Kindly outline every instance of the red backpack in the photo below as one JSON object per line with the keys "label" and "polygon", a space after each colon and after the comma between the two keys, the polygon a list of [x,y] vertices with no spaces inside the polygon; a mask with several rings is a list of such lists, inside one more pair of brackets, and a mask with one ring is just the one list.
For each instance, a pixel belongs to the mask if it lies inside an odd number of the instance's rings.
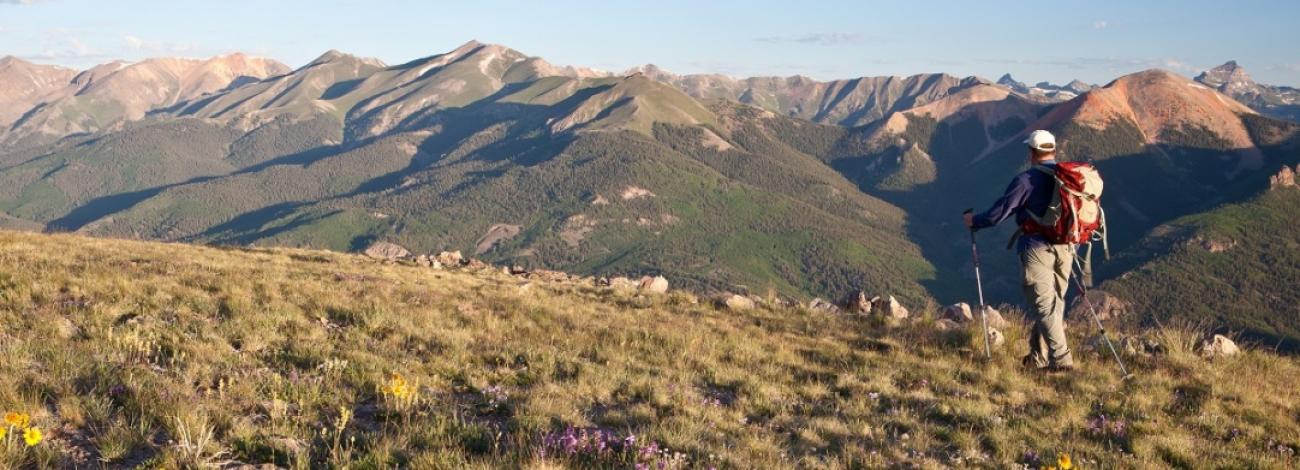
{"label": "red backpack", "polygon": [[1038,234],[1052,244],[1082,244],[1100,240],[1108,251],[1105,234],[1105,215],[1100,205],[1103,183],[1101,176],[1092,164],[1084,162],[1062,162],[1052,167],[1044,165],[1034,166],[1036,170],[1053,175],[1057,190],[1047,210],[1041,217],[1031,213],[1029,218],[1020,227],[1022,234]]}

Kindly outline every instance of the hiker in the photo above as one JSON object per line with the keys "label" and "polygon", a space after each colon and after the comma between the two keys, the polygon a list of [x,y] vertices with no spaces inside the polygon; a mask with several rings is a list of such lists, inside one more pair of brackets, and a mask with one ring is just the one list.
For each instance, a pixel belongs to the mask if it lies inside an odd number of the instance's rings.
{"label": "hiker", "polygon": [[1018,239],[1014,241],[1022,266],[1024,292],[1032,311],[1033,324],[1029,337],[1029,353],[1022,361],[1026,367],[1056,371],[1067,371],[1073,369],[1073,361],[1066,337],[1064,320],[1065,296],[1074,258],[1074,244],[1053,244],[1032,229],[1052,205],[1057,189],[1055,177],[1057,144],[1054,136],[1046,130],[1034,130],[1023,143],[1028,146],[1028,155],[1031,167],[1014,178],[1001,198],[987,211],[976,214],[970,213],[964,214],[965,224],[973,231],[995,226],[1013,215],[1021,229],[1017,231]]}

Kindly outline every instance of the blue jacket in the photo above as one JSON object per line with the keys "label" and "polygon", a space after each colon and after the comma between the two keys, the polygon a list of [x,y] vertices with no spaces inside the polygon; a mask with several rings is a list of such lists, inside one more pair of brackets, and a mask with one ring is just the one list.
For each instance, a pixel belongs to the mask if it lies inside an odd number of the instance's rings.
{"label": "blue jacket", "polygon": [[[1029,212],[1040,216],[1046,212],[1053,198],[1053,192],[1056,188],[1054,178],[1044,172],[1031,168],[1013,178],[1003,196],[995,202],[991,208],[974,216],[972,228],[977,230],[995,226],[1013,215],[1018,226],[1030,219]],[[1027,248],[1048,245],[1040,235],[1021,236],[1017,244],[1017,250],[1022,251]],[[1053,168],[1056,162],[1050,161],[1042,164]]]}

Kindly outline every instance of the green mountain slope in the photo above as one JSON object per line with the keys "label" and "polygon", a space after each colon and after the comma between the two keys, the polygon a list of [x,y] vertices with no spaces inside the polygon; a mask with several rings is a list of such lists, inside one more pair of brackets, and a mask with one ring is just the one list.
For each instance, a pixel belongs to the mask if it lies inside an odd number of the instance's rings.
{"label": "green mountain slope", "polygon": [[450,52],[393,66],[332,51],[296,71],[168,107],[118,132],[69,139],[54,145],[3,155],[0,179],[8,184],[7,226],[75,230],[102,235],[229,244],[271,244],[357,250],[376,240],[393,240],[419,251],[465,250],[495,261],[604,274],[663,273],[680,285],[701,289],[834,296],[865,288],[920,303],[929,296],[917,281],[934,277],[933,269],[904,234],[905,216],[900,209],[864,193],[823,162],[849,132],[839,127],[815,124],[724,101],[700,101],[640,73],[618,78],[553,65],[501,46],[470,42]]}
{"label": "green mountain slope", "polygon": [[1292,351],[1300,348],[1300,294],[1295,287],[1300,285],[1300,260],[1296,257],[1300,236],[1293,227],[1300,214],[1300,188],[1279,188],[1242,203],[1228,205],[1203,213],[1178,219],[1154,230],[1124,261],[1147,260],[1123,275],[1100,286],[1105,292],[1118,297],[1128,304],[1126,321],[1135,324],[1201,323],[1225,330],[1239,331],[1266,344]]}

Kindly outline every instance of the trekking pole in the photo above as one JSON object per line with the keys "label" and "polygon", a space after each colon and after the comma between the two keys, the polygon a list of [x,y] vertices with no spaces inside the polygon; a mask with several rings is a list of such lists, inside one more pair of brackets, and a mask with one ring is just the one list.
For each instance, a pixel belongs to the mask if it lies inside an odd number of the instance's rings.
{"label": "trekking pole", "polygon": [[[986,359],[991,359],[991,350],[989,333],[986,315],[985,301],[982,290],[982,282],[980,272],[980,264],[976,240],[976,232],[974,228],[969,228],[970,233],[972,257],[977,286],[980,314]],[[969,214],[973,213],[973,209],[967,209],[963,214]]]}
{"label": "trekking pole", "polygon": [[[1122,380],[1127,380],[1133,376],[1126,368],[1117,350],[1109,338],[1105,328],[1101,321],[1098,313],[1087,295],[1087,289],[1078,276],[1070,276],[1075,279],[1075,283],[1079,287],[1084,304],[1090,312],[1101,334],[1104,341],[1108,347],[1117,363],[1123,375]],[[1081,277],[1084,271],[1082,266],[1076,256],[1072,256],[1074,265],[1080,272]]]}

